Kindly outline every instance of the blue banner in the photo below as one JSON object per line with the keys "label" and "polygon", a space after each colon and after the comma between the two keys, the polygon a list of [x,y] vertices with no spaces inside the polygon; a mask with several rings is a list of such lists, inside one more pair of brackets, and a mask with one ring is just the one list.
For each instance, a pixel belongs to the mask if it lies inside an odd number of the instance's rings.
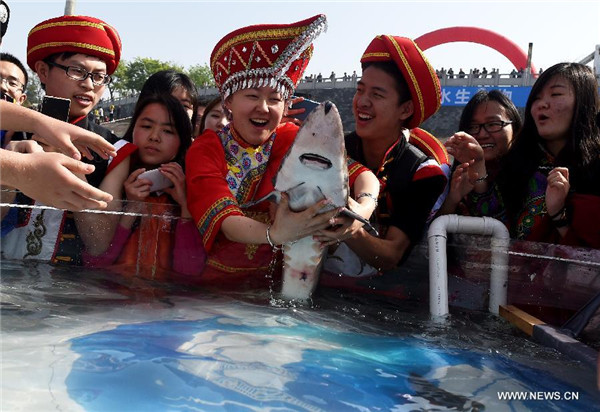
{"label": "blue banner", "polygon": [[442,106],[465,106],[474,94],[481,89],[488,90],[498,89],[508,96],[517,107],[525,107],[531,87],[508,87],[486,86],[477,87],[455,86],[444,86],[442,89]]}

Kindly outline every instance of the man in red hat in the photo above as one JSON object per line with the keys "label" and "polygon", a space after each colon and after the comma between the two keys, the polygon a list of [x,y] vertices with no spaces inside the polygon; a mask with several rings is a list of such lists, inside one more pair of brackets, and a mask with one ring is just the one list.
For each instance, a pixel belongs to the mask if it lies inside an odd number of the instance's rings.
{"label": "man in red hat", "polygon": [[[47,95],[70,99],[69,122],[101,135],[112,143],[118,140],[116,136],[106,129],[89,120],[88,115],[98,103],[111,79],[110,75],[116,70],[121,56],[121,41],[116,29],[99,19],[85,16],[60,16],[39,23],[29,31],[27,49],[27,64],[38,76]],[[107,161],[95,155],[93,162],[96,171],[86,177],[89,183],[96,187],[100,184],[106,170]]]}
{"label": "man in red hat", "polygon": [[[431,210],[446,185],[446,178],[440,164],[413,145],[409,143],[410,130],[417,127],[440,108],[441,94],[439,81],[434,70],[418,47],[411,39],[387,35],[376,36],[368,46],[361,59],[363,73],[353,100],[356,131],[346,137],[346,148],[350,157],[370,168],[379,178],[381,185],[380,197],[372,200],[377,204],[376,215],[377,223],[380,228],[380,236],[375,236],[362,229],[336,251],[340,259],[329,259],[324,269],[336,273],[347,273],[352,265],[362,268],[360,275],[367,275],[394,268],[406,259],[412,246],[420,240]],[[370,197],[368,192],[358,196]],[[341,268],[337,262],[345,262]]]}
{"label": "man in red hat", "polygon": [[[88,115],[101,98],[108,83],[119,62],[121,51],[120,39],[115,29],[97,18],[81,16],[62,16],[39,23],[29,31],[27,49],[27,64],[38,76],[47,95],[70,100],[69,122],[104,137],[110,143],[116,142],[118,138],[108,130],[89,120]],[[31,259],[56,263],[81,264],[82,243],[73,214],[63,211],[35,207],[43,198],[32,199],[19,192],[15,198],[14,203],[33,205],[33,208],[24,208],[11,222],[10,232],[4,237],[1,245],[3,257],[22,260]],[[85,176],[92,187],[99,187],[108,165],[108,160],[93,152],[93,158],[85,161],[94,165],[94,171]],[[40,142],[46,151],[58,151],[47,137],[42,134]],[[100,192],[107,199],[112,198],[109,194]],[[70,206],[71,211],[79,208]]]}

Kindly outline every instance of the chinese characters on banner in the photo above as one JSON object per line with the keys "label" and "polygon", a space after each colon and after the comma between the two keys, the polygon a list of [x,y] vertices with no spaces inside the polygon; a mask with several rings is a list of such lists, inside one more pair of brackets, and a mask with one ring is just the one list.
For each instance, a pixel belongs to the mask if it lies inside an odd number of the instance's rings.
{"label": "chinese characters on banner", "polygon": [[528,96],[531,90],[531,87],[475,87],[453,86],[444,86],[442,89],[442,106],[465,106],[474,94],[481,89],[489,90],[497,89],[501,91],[510,98],[516,107],[525,107]]}

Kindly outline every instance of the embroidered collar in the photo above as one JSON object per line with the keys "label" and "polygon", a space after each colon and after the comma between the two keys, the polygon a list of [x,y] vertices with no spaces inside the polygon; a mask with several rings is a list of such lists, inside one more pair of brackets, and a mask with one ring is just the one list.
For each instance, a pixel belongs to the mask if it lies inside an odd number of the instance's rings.
{"label": "embroidered collar", "polygon": [[229,187],[232,193],[240,203],[250,195],[247,191],[252,187],[256,187],[253,183],[262,177],[270,156],[273,143],[276,137],[275,131],[264,144],[255,147],[245,142],[231,126],[228,125],[217,133],[224,148],[228,171],[226,179]]}

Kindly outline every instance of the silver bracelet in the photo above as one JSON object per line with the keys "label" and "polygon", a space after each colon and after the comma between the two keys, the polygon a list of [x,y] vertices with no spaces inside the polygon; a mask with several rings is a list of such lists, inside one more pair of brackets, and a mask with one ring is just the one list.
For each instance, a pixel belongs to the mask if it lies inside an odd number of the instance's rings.
{"label": "silver bracelet", "polygon": [[362,192],[364,193],[360,193],[356,198],[357,202],[360,198],[367,197],[373,200],[375,204],[375,208],[377,208],[378,204],[378,201],[376,197],[372,194],[367,192]]}
{"label": "silver bracelet", "polygon": [[475,180],[475,183],[480,183],[488,179],[489,175],[487,172],[485,175]]}
{"label": "silver bracelet", "polygon": [[268,225],[266,231],[266,239],[268,243],[271,247],[274,252],[282,249],[282,247],[280,246],[275,245],[272,241],[270,234],[271,225]]}

